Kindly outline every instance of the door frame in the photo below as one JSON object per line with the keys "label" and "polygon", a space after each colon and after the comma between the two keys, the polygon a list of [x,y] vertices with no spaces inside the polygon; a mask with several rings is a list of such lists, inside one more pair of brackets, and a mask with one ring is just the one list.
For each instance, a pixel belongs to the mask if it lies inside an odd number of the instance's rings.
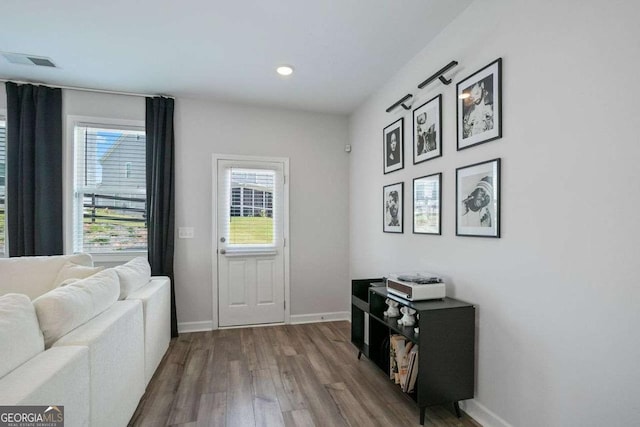
{"label": "door frame", "polygon": [[[212,199],[211,203],[212,217],[212,245],[211,249],[212,271],[212,306],[213,312],[212,329],[219,329],[219,312],[218,308],[219,300],[218,271],[218,256],[217,252],[218,232],[217,186],[218,184],[218,160],[241,161],[247,161],[280,162],[283,164],[283,174],[284,178],[283,193],[284,198],[283,203],[283,230],[284,246],[283,250],[284,266],[284,299],[285,303],[284,318],[284,324],[290,324],[290,254],[289,223],[289,157],[283,157],[249,156],[243,155],[219,154],[213,153],[212,158]],[[273,324],[256,326],[268,326]]]}

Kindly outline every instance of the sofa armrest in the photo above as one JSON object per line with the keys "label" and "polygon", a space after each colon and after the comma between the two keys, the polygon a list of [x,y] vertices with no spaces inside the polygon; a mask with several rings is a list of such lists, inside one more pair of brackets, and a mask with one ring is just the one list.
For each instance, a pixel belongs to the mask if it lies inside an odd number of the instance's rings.
{"label": "sofa armrest", "polygon": [[161,361],[169,346],[171,337],[170,310],[171,299],[170,278],[163,276],[155,276],[145,285],[128,296],[126,300],[138,300],[142,302],[143,306],[145,351],[145,384],[148,384]]}
{"label": "sofa armrest", "polygon": [[89,362],[91,381],[90,387],[91,409],[90,423],[91,427],[110,426],[126,426],[134,412],[144,392],[144,345],[142,305],[140,301],[118,301],[107,310],[61,338],[52,345],[56,347],[74,345],[86,345],[89,350]]}
{"label": "sofa armrest", "polygon": [[90,403],[89,394],[90,387],[89,370],[89,352],[87,347],[75,346],[67,346],[48,350],[40,353],[0,379],[0,405],[59,405],[64,406],[66,426],[84,426],[89,425],[89,407]]}

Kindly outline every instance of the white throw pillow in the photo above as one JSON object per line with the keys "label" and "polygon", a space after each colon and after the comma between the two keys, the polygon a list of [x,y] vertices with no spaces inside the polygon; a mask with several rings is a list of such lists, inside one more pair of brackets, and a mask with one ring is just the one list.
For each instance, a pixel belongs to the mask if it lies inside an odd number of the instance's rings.
{"label": "white throw pillow", "polygon": [[107,269],[86,278],[55,289],[39,297],[33,301],[45,342],[45,347],[49,348],[54,342],[72,330],[82,325],[106,310],[117,301],[120,291],[118,276],[114,269]]}
{"label": "white throw pillow", "polygon": [[33,305],[27,295],[11,293],[0,297],[0,378],[32,358],[44,350],[44,342]]}
{"label": "white throw pillow", "polygon": [[54,256],[21,257],[5,258],[0,257],[0,295],[11,293],[27,294],[32,300],[55,288],[59,284],[54,282],[56,276],[64,264],[69,261],[79,265],[89,266],[93,266],[93,261],[89,254],[80,253],[72,255]]}
{"label": "white throw pillow", "polygon": [[103,270],[105,268],[101,266],[97,267],[92,267],[80,265],[72,262],[66,262],[61,268],[58,273],[54,282],[56,285],[56,287],[61,285],[61,284],[69,279],[84,279],[93,275]]}
{"label": "white throw pillow", "polygon": [[120,280],[120,299],[126,299],[129,295],[149,282],[151,278],[151,269],[146,257],[137,257],[125,264],[115,267]]}

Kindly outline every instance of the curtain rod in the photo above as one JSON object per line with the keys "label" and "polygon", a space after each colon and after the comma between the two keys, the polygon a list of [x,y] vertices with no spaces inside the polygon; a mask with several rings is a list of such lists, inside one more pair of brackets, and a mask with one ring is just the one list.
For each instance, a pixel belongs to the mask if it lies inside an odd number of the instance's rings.
{"label": "curtain rod", "polygon": [[6,83],[7,82],[12,82],[18,84],[23,84],[42,85],[54,88],[73,90],[89,92],[101,93],[110,94],[131,96],[144,97],[151,97],[160,96],[175,99],[175,97],[168,95],[145,94],[141,93],[127,92],[98,89],[78,87],[59,85],[54,85],[43,83],[32,82],[26,81],[12,80],[2,79],[0,77],[0,82]]}

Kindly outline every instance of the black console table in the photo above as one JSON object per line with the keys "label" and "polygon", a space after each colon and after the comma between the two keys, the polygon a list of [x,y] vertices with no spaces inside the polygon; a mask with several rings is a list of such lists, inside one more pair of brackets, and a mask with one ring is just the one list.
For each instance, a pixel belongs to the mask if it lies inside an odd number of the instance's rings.
{"label": "black console table", "polygon": [[[400,334],[418,346],[418,372],[414,392],[406,394],[420,407],[420,424],[424,425],[425,411],[426,407],[434,405],[453,404],[457,416],[460,417],[459,401],[474,398],[475,307],[471,304],[451,298],[414,302],[408,301],[387,292],[382,279],[352,280],[352,343],[359,349],[358,358],[363,354],[388,375],[389,371],[389,337],[393,334]],[[399,326],[397,322],[398,318],[387,318],[382,314],[387,308],[385,301],[389,297],[402,305],[416,310],[419,315],[419,334],[414,333],[414,326],[408,327]],[[365,343],[365,319],[368,315],[368,344]]]}

